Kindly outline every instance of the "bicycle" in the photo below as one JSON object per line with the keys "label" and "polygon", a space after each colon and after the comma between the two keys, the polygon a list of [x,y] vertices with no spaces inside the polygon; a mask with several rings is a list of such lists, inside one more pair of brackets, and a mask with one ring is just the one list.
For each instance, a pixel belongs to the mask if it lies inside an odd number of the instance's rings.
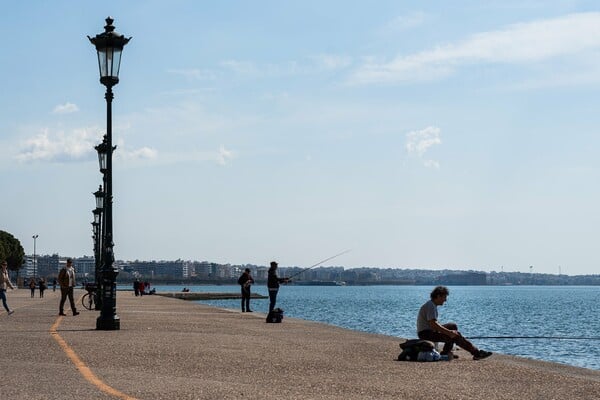
{"label": "bicycle", "polygon": [[97,301],[96,297],[97,293],[96,286],[95,284],[86,284],[85,289],[88,293],[85,294],[82,298],[82,306],[88,310],[95,310]]}

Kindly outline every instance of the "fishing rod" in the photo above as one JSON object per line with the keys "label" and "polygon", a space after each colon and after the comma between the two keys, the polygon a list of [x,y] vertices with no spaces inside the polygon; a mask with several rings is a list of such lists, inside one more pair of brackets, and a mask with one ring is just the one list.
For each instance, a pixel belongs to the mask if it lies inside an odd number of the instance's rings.
{"label": "fishing rod", "polygon": [[299,272],[294,274],[286,279],[290,279],[295,276],[299,275],[304,272],[306,271],[322,264],[325,262],[347,253],[351,251],[351,249],[349,249],[330,257],[320,261],[317,263],[309,267],[304,269]]}
{"label": "fishing rod", "polygon": [[600,340],[600,337],[571,336],[473,336],[468,339],[539,339],[560,340]]}

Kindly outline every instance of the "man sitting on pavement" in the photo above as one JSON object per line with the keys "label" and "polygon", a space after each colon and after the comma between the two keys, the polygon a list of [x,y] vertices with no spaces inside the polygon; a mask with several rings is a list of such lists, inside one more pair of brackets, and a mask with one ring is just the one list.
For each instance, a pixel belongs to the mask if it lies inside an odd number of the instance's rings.
{"label": "man sitting on pavement", "polygon": [[443,305],[447,299],[449,292],[448,288],[444,286],[437,286],[430,294],[431,300],[428,301],[420,308],[417,319],[417,330],[419,339],[428,340],[434,342],[443,342],[444,344],[441,354],[450,357],[454,357],[452,350],[455,344],[472,354],[474,360],[480,360],[492,356],[491,352],[480,350],[464,337],[458,330],[457,324],[453,323],[440,324],[438,321],[438,312],[437,307]]}

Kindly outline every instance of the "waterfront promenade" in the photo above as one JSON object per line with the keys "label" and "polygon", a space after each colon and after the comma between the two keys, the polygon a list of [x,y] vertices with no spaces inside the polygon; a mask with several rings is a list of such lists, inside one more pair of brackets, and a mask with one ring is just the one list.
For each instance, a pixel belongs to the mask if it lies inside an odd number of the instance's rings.
{"label": "waterfront promenade", "polygon": [[[97,313],[79,307],[80,316],[58,317],[59,291],[47,290],[44,299],[30,298],[29,289],[7,291],[8,303],[15,311],[14,315],[0,314],[0,397],[10,399],[352,399],[495,399],[600,399],[600,372],[500,355],[481,361],[472,361],[464,351],[457,351],[461,358],[452,362],[416,363],[394,361],[399,352],[399,338],[361,333],[316,323],[286,318],[282,324],[265,324],[263,314],[224,310],[161,296],[134,297],[131,292],[118,292],[117,305],[121,323],[120,331],[95,331]],[[77,289],[76,299],[85,292]]]}

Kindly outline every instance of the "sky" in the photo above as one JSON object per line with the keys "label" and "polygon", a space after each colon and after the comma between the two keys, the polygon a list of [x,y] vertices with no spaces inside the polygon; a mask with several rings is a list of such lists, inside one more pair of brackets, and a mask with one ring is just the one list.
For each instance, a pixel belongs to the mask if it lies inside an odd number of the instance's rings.
{"label": "sky", "polygon": [[106,130],[105,86],[100,85],[96,52],[87,37],[102,33],[106,17],[112,15],[117,32],[132,38],[123,51],[119,84],[114,87],[113,115],[114,169],[113,175],[115,256],[123,260],[187,260],[264,265],[275,259],[282,266],[308,266],[346,250],[350,251],[324,264],[347,267],[413,268],[582,274],[600,274],[600,254],[597,243],[600,226],[600,112],[600,4],[595,1],[343,1],[118,1],[86,2],[59,0],[51,1],[3,2],[2,87],[0,96],[0,227],[20,240],[27,254],[32,254],[35,233],[37,254],[92,255],[93,194],[102,181],[95,149]]}

